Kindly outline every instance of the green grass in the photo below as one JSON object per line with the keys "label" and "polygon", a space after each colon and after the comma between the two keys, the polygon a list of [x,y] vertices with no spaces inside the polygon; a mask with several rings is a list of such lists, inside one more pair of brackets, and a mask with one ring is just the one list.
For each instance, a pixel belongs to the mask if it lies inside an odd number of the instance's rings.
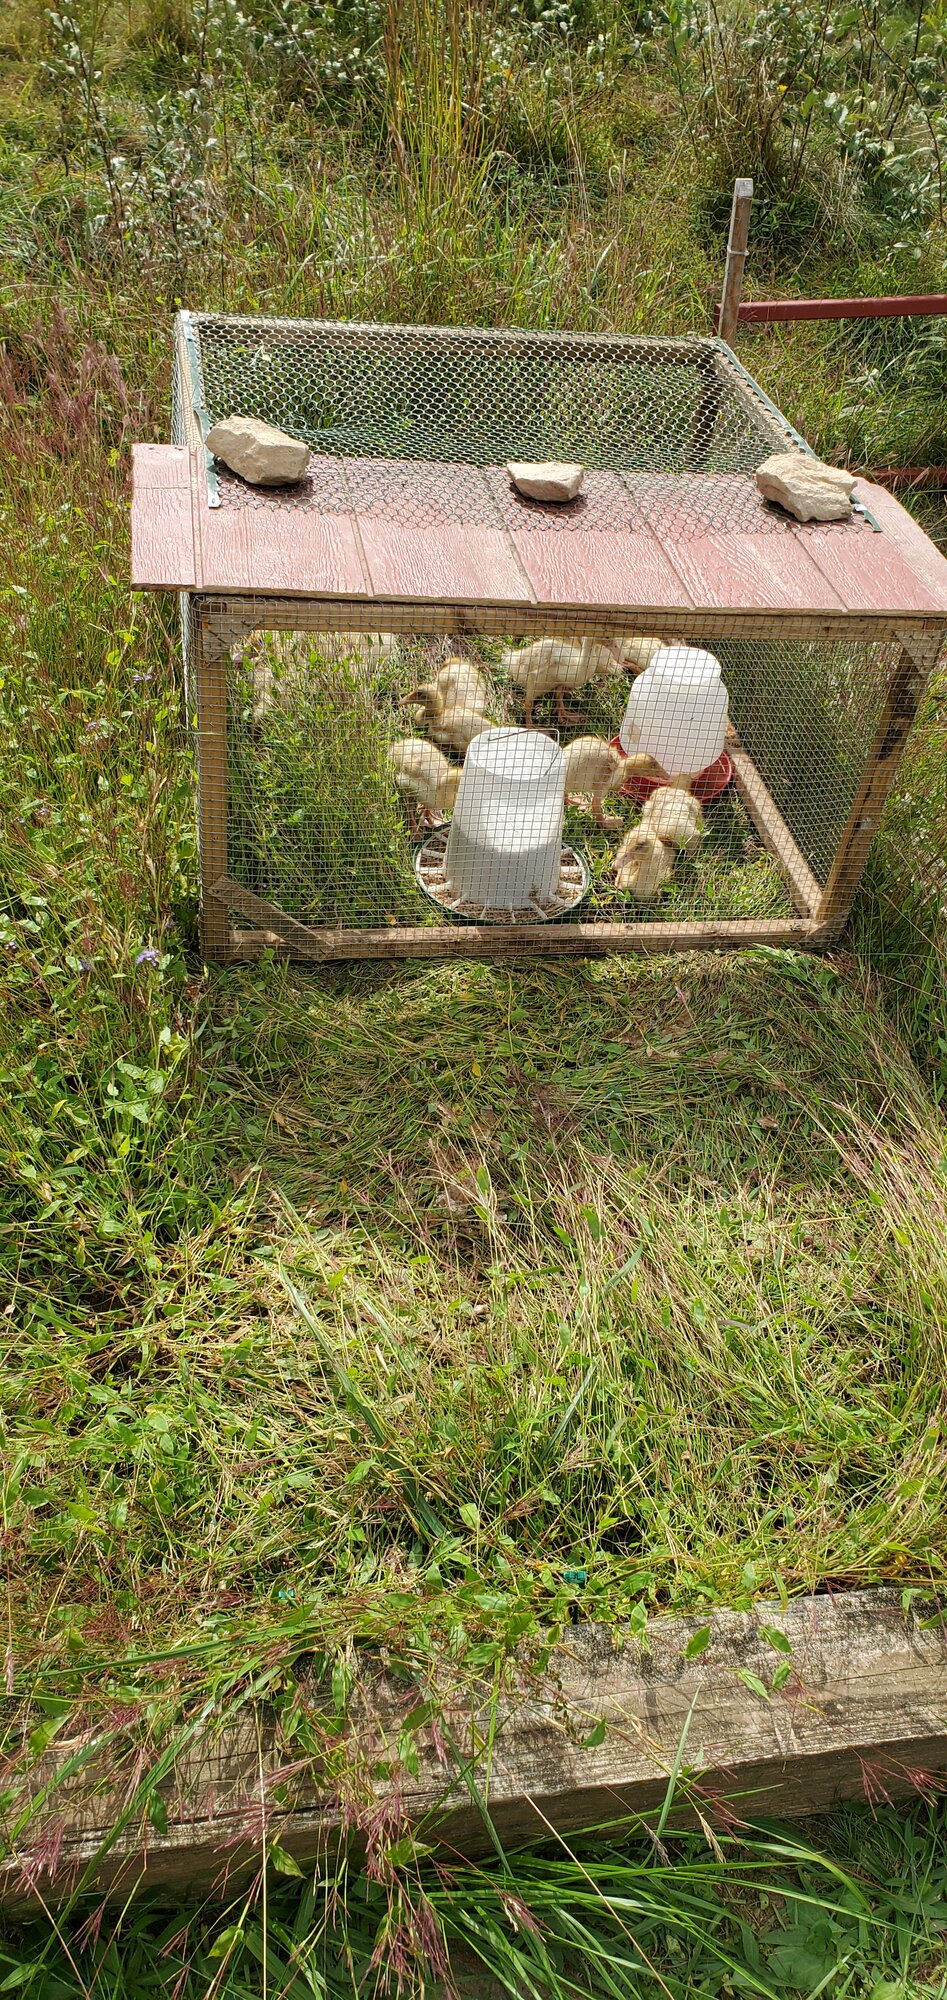
{"label": "green grass", "polygon": [[94,1657],[102,1646],[182,1638],[220,1601],[262,1618],[279,1588],[359,1618],[411,1575],[419,1592],[435,1553],[392,1487],[391,1458],[337,1402],[324,1360],[277,1280],[284,1266],[311,1300],[324,1336],[457,1546],[454,1561],[506,1573],[541,1602],[550,1567],[589,1567],[588,1610],[732,1598],[747,1567],[758,1591],[939,1575],[945,1545],[939,1358],[947,1315],[942,1126],[909,1062],[851,972],[760,951],[739,963],[693,960],[676,967],[368,969],[317,979],[274,966],[226,975],[192,997],[186,1034],[174,967],[84,975],[113,1031],[123,986],[155,1045],[106,1062],[105,1019],[94,1030],[84,1088],[47,1037],[31,1047],[24,1003],[11,1019],[6,1146],[20,1149],[17,1195],[6,1237],[19,1336],[5,1374],[12,1503],[6,1558],[16,1629],[30,1659]]}
{"label": "green grass", "polygon": [[376,1988],[382,1967],[388,1984],[414,1991],[418,1959],[430,1963],[434,1989],[472,1996],[530,1993],[560,2000],[626,1995],[653,2000],[721,2000],[736,1993],[773,2000],[788,1992],[835,2000],[937,2000],[947,1989],[943,1931],[947,1899],[947,1837],[943,1804],[920,1801],[907,1810],[851,1808],[803,1827],[721,1835],[713,1855],[701,1837],[653,1843],[636,1834],[528,1850],[473,1867],[433,1865],[421,1859],[396,1874],[381,1835],[368,1868],[319,1870],[305,1883],[271,1880],[270,1891],[168,1912],[139,1902],[123,1913],[74,1911],[56,1922],[0,1934],[0,1977],[27,2000],[82,2000],[91,1992],[115,2000],[172,1992],[184,2000],[260,2000],[263,1994],[344,1996]]}
{"label": "green grass", "polygon": [[[582,1610],[608,1618],[880,1579],[936,1588],[944,1574],[945,1159],[943,693],[935,686],[879,841],[847,951],[822,964],[785,953],[633,963],[208,971],[197,956],[193,790],[173,607],[129,595],[125,476],[130,438],[168,435],[169,325],[176,302],[255,311],[659,331],[705,328],[718,286],[733,134],[759,138],[738,36],[701,51],[673,25],[584,0],[573,28],[436,9],[425,49],[395,65],[391,16],[362,0],[329,15],[245,5],[244,16],[162,0],[48,16],[10,0],[4,14],[0,142],[6,179],[0,477],[7,559],[0,630],[0,1166],[0,1261],[4,1274],[3,1521],[13,1769],[4,1796],[78,1715],[92,1742],[146,1745],[136,1816],[160,1815],[155,1772],[204,1710],[217,1721],[265,1695],[298,1725],[292,1663],[312,1652],[340,1668],[360,1639],[425,1668],[445,1654],[496,1666],[567,1619],[566,1567],[587,1568]],[[921,1806],[813,1830],[818,1858],[784,1860],[813,1903],[784,1905],[787,1876],[773,1850],[604,1850],[528,1858],[453,1881],[389,1852],[379,1882],[349,1877],[349,1961],[330,1882],[173,1923],[138,1906],[117,1936],[69,1917],[6,1941],[5,1990],[48,1996],[347,1991],[387,1940],[430,1959],[427,1911],[514,1991],[660,1991],[629,1957],[642,1944],[672,1993],[796,1990],[891,2000],[942,1991],[943,1816]],[[873,170],[821,111],[805,126],[801,71],[772,41],[748,73],[790,100],[769,152],[751,280],[758,290],[934,289],[944,236],[917,169]],[[940,352],[929,330],[869,336],[812,325],[747,333],[740,353],[821,451],[856,463],[939,453]],[[300,719],[273,711],[239,809],[280,893],[291,895],[312,848],[320,790],[298,796]],[[354,677],[351,730],[323,745],[318,675],[304,727],[345,773],[346,824],[318,832],[339,858],[357,852],[367,763],[392,915],[411,897],[400,809],[381,778],[386,732]],[[767,913],[782,892],[726,802],[662,909]],[[361,849],[355,884],[329,875],[324,913],[378,894]],[[549,1947],[536,1941],[509,1894],[540,1909]],[[605,847],[579,817],[569,823],[600,865]],[[289,786],[304,818],[279,841]],[[767,1907],[744,1877],[772,1870]]]}

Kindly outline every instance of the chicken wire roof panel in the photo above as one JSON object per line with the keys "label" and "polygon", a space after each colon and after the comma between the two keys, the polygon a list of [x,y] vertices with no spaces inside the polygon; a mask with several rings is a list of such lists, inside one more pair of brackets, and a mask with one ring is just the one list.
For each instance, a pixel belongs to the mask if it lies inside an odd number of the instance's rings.
{"label": "chicken wire roof panel", "polygon": [[[637,475],[633,492],[613,478],[607,502],[601,489],[595,498],[598,527],[641,527],[666,511],[668,478],[700,473],[688,490],[681,531],[693,535],[718,525],[780,528],[779,518],[763,512],[752,474],[774,448],[803,442],[757,391],[749,394],[737,366],[720,364],[726,350],[715,339],[650,340],[567,334],[252,320],[209,315],[187,315],[193,387],[205,432],[229,414],[255,415],[309,442],[314,454],[310,477],[291,502],[297,508],[325,506],[327,466],[333,459],[347,468],[352,506],[379,504],[414,528],[424,526],[424,481],[371,481],[370,463],[464,468],[467,479],[439,483],[439,518],[464,521],[470,510],[493,525],[504,501],[492,480],[492,507],[474,470],[500,471],[510,458],[580,460],[591,472]],[[238,481],[212,476],[212,503],[248,505]],[[279,509],[283,495],[256,495],[250,505]],[[577,520],[588,526],[589,491],[573,505]],[[548,509],[533,508],[533,520],[548,519]]]}
{"label": "chicken wire roof panel", "polygon": [[[774,446],[771,426],[716,375],[719,344],[711,339],[637,340],[602,336],[248,319],[191,314],[205,410],[210,424],[234,411],[256,414],[308,440],[316,453],[492,465],[512,458],[574,458],[599,469],[752,471]],[[778,419],[786,444],[795,440],[790,426]]]}

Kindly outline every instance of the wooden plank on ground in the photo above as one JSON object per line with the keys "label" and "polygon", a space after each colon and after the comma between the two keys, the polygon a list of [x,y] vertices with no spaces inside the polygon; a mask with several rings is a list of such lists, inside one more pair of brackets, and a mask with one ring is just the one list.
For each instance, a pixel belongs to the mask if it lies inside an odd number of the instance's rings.
{"label": "wooden plank on ground", "polygon": [[[930,1606],[904,1609],[897,1588],[795,1599],[786,1606],[649,1620],[645,1643],[609,1626],[580,1625],[554,1649],[543,1674],[515,1662],[495,1704],[492,1677],[460,1684],[451,1664],[439,1684],[410,1686],[386,1677],[375,1657],[364,1659],[349,1727],[354,1756],[362,1758],[362,1814],[377,1817],[389,1797],[402,1828],[423,1826],[425,1838],[450,1857],[488,1855],[492,1838],[475,1795],[485,1800],[496,1837],[506,1846],[657,1816],[676,1766],[682,1782],[668,1825],[721,1824],[824,1811],[842,1800],[902,1797],[947,1768],[947,1639]],[[261,1709],[221,1733],[193,1739],[173,1775],[161,1781],[168,1831],[132,1817],[106,1852],[102,1845],[134,1786],[126,1771],[94,1758],[50,1796],[46,1816],[20,1837],[0,1869],[0,1903],[11,1912],[61,1899],[80,1878],[111,1897],[125,1897],[141,1885],[169,1895],[230,1892],[259,1866],[262,1839],[274,1840],[306,1868],[341,1831],[338,1794]],[[430,1698],[442,1727],[416,1731],[417,1771],[399,1769],[396,1747],[406,1708]],[[77,1745],[64,1737],[31,1771],[32,1798],[64,1767]],[[691,1659],[685,1649],[696,1631],[709,1626],[708,1644]],[[372,1780],[371,1769],[392,1757],[392,1777]],[[130,1772],[141,1749],[133,1732],[127,1749]],[[790,1650],[773,1650],[774,1628]],[[775,1686],[775,1669],[786,1665],[789,1675]]]}
{"label": "wooden plank on ground", "polygon": [[189,454],[184,447],[145,443],[132,447],[131,580],[136,589],[192,589],[197,582],[192,514]]}

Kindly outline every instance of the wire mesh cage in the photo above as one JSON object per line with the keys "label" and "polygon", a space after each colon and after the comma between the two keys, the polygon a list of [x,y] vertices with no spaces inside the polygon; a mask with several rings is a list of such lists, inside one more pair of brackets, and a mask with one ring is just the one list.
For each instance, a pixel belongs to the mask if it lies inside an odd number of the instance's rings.
{"label": "wire mesh cage", "polygon": [[[759,497],[754,471],[775,450],[808,449],[722,343],[264,321],[181,314],[175,339],[174,448],[139,447],[133,525],[137,581],[181,589],[188,697],[197,735],[204,943],[209,956],[246,956],[274,946],[306,957],[645,948],[769,941],[829,942],[846,915],[878,813],[947,622],[947,567],[890,497],[859,488],[850,520],[801,528]],[[308,471],[293,487],[250,486],[209,455],[210,427],[236,414],[261,418],[309,444]],[[564,506],[525,499],[505,469],[508,459],[574,459],[586,469],[579,496]]]}

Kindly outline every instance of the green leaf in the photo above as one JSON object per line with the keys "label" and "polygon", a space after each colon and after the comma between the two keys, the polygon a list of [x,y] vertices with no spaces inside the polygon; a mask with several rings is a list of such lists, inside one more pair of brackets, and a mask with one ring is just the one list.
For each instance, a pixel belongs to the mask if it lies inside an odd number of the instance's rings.
{"label": "green leaf", "polygon": [[404,1719],[402,1726],[402,1730],[409,1733],[422,1727],[428,1723],[435,1712],[435,1704],[429,1700],[418,1704],[412,1709]]}
{"label": "green leaf", "polygon": [[155,1792],[151,1795],[149,1802],[149,1822],[162,1837],[167,1837],[169,1829],[169,1824],[167,1807],[164,1799],[159,1793]]}
{"label": "green leaf", "polygon": [[61,1716],[57,1718],[50,1718],[39,1725],[30,1732],[28,1740],[30,1752],[36,1758],[40,1757],[63,1725],[65,1717]]}
{"label": "green leaf", "polygon": [[403,1867],[418,1861],[433,1851],[431,1844],[425,1842],[409,1832],[396,1842],[392,1843],[386,1850],[386,1857],[394,1867]]}
{"label": "green leaf", "polygon": [[354,1488],[358,1485],[375,1470],[375,1462],[371,1460],[361,1460],[347,1475],[347,1484],[350,1488]]}
{"label": "green leaf", "polygon": [[783,1631],[776,1627],[761,1625],[759,1629],[760,1636],[775,1650],[783,1654],[792,1654],[791,1642]]}
{"label": "green leaf", "polygon": [[606,1734],[607,1726],[604,1719],[600,1719],[585,1739],[583,1747],[596,1747],[604,1741]]}
{"label": "green leaf", "polygon": [[703,1653],[710,1642],[712,1627],[708,1624],[694,1632],[684,1648],[684,1658],[693,1658]]}
{"label": "green leaf", "polygon": [[278,1841],[274,1841],[268,1851],[268,1858],[271,1865],[278,1873],[288,1876],[302,1879],[303,1871],[292,1856],[282,1847]]}
{"label": "green leaf", "polygon": [[480,1527],[481,1519],[479,1509],[472,1503],[464,1503],[459,1507],[458,1512],[461,1520],[467,1528],[474,1532]]}
{"label": "green leaf", "polygon": [[762,1681],[748,1669],[740,1668],[737,1676],[749,1689],[767,1702],[770,1698],[770,1692]]}
{"label": "green leaf", "polygon": [[209,1949],[209,1957],[217,1959],[225,1958],[242,1941],[243,1933],[242,1926],[238,1924],[229,1927],[222,1931],[213,1942]]}

